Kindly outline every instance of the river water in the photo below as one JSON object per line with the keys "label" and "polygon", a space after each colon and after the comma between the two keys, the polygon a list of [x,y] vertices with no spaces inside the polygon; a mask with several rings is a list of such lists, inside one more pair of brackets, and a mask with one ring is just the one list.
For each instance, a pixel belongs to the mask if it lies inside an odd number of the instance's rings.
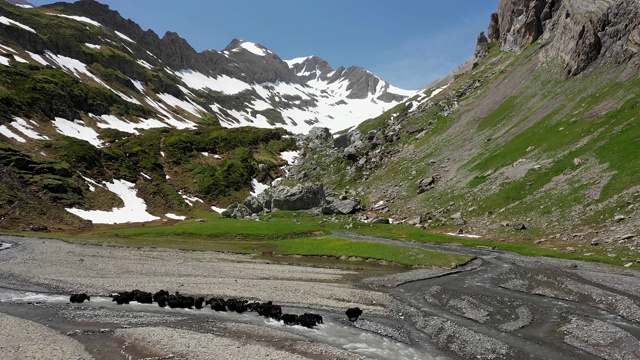
{"label": "river water", "polygon": [[[296,326],[286,326],[280,322],[263,318],[254,313],[241,314],[217,312],[210,310],[163,309],[156,305],[136,304],[118,306],[107,297],[96,297],[83,304],[69,304],[67,295],[15,290],[0,287],[0,310],[7,306],[30,304],[44,304],[66,309],[103,309],[131,312],[186,316],[191,319],[250,324],[294,334],[374,359],[473,359],[477,358],[526,359],[640,359],[640,277],[635,271],[592,264],[548,259],[534,259],[485,250],[410,243],[345,234],[339,234],[363,241],[375,241],[472,255],[481,260],[481,265],[447,275],[407,282],[401,285],[375,289],[386,292],[395,299],[391,318],[368,317],[365,321],[373,324],[373,332],[362,329],[362,319],[353,325],[340,319],[345,315],[314,309],[283,308],[283,313],[301,313],[311,311],[323,316],[326,322],[313,329]],[[397,329],[407,340],[402,342],[395,337],[379,335],[386,329]],[[9,247],[0,242],[0,249]],[[355,286],[367,287],[364,283]]]}

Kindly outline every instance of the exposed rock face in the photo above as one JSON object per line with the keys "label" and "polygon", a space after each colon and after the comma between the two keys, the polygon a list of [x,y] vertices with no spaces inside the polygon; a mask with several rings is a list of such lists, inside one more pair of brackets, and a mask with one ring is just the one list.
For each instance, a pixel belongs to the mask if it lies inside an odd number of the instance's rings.
{"label": "exposed rock face", "polygon": [[283,186],[276,186],[268,189],[256,197],[251,196],[246,199],[242,206],[254,213],[260,212],[264,209],[269,210],[287,210],[292,211],[312,209],[324,205],[326,201],[323,184],[321,183],[306,185],[298,184],[293,187]]}
{"label": "exposed rock face", "polygon": [[[518,51],[527,47],[537,40],[543,34],[543,21],[542,14],[546,8],[553,9],[560,0],[504,0],[500,2],[498,9],[498,33],[502,50],[514,50]],[[495,36],[495,32],[491,35]]]}
{"label": "exposed rock face", "polygon": [[431,177],[424,178],[418,181],[417,184],[419,187],[417,194],[421,194],[430,189],[435,185],[436,179],[434,176],[429,176]]}
{"label": "exposed rock face", "polygon": [[[228,55],[231,60],[225,63],[221,71],[224,74],[243,81],[247,83],[270,83],[283,82],[293,84],[298,84],[303,82],[294,74],[286,63],[280,59],[277,55],[261,45],[255,45],[258,49],[262,50],[262,56],[248,50],[241,45],[246,42],[238,39],[233,39],[231,42],[222,52]],[[211,53],[216,51],[207,51]]]}
{"label": "exposed rock face", "polygon": [[360,199],[349,199],[343,200],[335,201],[323,207],[322,212],[325,214],[338,214],[343,215],[352,214],[356,212],[359,208],[360,203]]}
{"label": "exposed rock face", "polygon": [[628,62],[635,68],[640,67],[640,4],[634,0],[597,0],[588,2],[576,0],[501,0],[497,16],[493,16],[489,28],[489,40],[498,39],[503,50],[521,51],[539,39],[544,46],[542,53],[543,59],[559,56],[565,63],[565,76],[574,76],[579,74],[596,61],[621,63]]}
{"label": "exposed rock face", "polygon": [[298,74],[305,82],[318,79],[318,80],[327,81],[329,77],[334,70],[330,66],[327,61],[317,56],[311,56],[304,61],[300,63],[294,64],[292,67],[293,71]]}
{"label": "exposed rock face", "polygon": [[474,52],[474,58],[479,59],[485,56],[486,56],[488,48],[488,40],[484,33],[485,32],[481,32],[478,37],[476,43],[475,51]]}
{"label": "exposed rock face", "polygon": [[500,39],[500,33],[498,15],[497,13],[492,13],[491,15],[491,19],[490,24],[488,28],[487,34],[489,42],[499,41]]}
{"label": "exposed rock face", "polygon": [[311,140],[315,140],[327,142],[331,140],[332,139],[332,135],[329,129],[325,127],[313,127],[309,132],[308,136]]}

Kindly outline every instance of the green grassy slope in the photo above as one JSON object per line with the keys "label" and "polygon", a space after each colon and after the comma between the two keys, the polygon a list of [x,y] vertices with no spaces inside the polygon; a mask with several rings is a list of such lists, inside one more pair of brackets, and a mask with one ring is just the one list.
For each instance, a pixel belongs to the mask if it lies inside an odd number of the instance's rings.
{"label": "green grassy slope", "polygon": [[[315,175],[310,166],[319,166],[327,172],[328,186],[339,193],[346,189],[365,199],[370,206],[384,200],[389,210],[385,215],[400,220],[421,216],[425,225],[430,227],[479,233],[499,238],[582,240],[603,237],[611,238],[626,232],[633,233],[635,206],[640,199],[638,175],[640,168],[640,75],[628,76],[627,64],[594,66],[577,77],[564,78],[561,62],[556,59],[540,61],[540,45],[536,43],[519,54],[501,51],[492,43],[488,55],[475,68],[457,75],[448,88],[430,100],[431,105],[407,112],[401,105],[359,126],[362,132],[376,131],[386,134],[388,141],[382,146],[362,155],[370,166],[358,166],[352,161],[340,158],[323,163],[320,151],[309,149],[311,160],[300,170]],[[419,195],[417,181],[428,176],[437,176],[436,186]],[[506,224],[526,224],[527,231],[517,231]],[[614,222],[615,215],[624,215],[628,219],[620,223]],[[421,132],[408,132],[410,128],[420,128]]]}

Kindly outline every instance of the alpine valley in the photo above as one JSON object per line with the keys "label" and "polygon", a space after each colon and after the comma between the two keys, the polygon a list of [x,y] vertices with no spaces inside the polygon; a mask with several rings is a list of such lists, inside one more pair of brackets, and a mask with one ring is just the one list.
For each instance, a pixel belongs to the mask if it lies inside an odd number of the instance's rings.
{"label": "alpine valley", "polygon": [[284,61],[263,45],[235,39],[224,50],[197,52],[175,32],[161,37],[94,0],[34,7],[24,0],[0,1],[0,359],[312,359],[321,360],[478,359],[640,359],[640,0],[502,0],[477,37],[475,52],[451,74],[416,91],[399,90],[361,67],[333,68],[317,55]]}
{"label": "alpine valley", "polygon": [[[638,101],[640,94],[640,19],[638,1],[503,0],[478,40],[475,55],[452,74],[416,92],[396,88],[361,67],[334,69],[317,55],[284,61],[263,45],[235,39],[223,50],[198,52],[176,33],[167,32],[162,38],[96,1],[84,0],[34,8],[25,3],[0,2],[0,178],[1,228],[17,230],[39,225],[61,230],[91,227],[91,222],[141,222],[186,216],[195,211],[210,211],[236,203],[245,203],[233,216],[250,216],[263,210],[321,208],[328,214],[360,213],[352,220],[403,223],[438,231],[452,231],[502,239],[525,239],[572,250],[575,243],[607,244],[611,248],[635,249],[640,210]],[[289,198],[298,190],[298,203],[276,205],[275,197]],[[260,197],[260,190],[282,177],[278,185]],[[116,209],[129,209],[111,220],[103,220]]]}

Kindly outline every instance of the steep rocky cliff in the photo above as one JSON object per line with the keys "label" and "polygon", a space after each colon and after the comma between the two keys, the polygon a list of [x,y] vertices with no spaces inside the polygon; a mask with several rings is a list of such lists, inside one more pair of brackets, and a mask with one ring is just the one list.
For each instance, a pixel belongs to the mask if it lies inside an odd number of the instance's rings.
{"label": "steep rocky cliff", "polygon": [[640,4],[636,1],[614,0],[579,1],[559,0],[506,0],[500,2],[498,12],[493,16],[489,30],[490,40],[499,41],[502,50],[521,51],[537,41],[545,48],[542,55],[547,58],[559,57],[565,62],[565,76],[573,76],[582,72],[591,64],[597,61],[601,63],[608,62],[639,64],[640,38]]}
{"label": "steep rocky cliff", "polygon": [[355,130],[329,141],[323,141],[310,137],[303,141],[304,158],[291,174],[306,181],[324,181],[327,197],[352,197],[365,199],[366,214],[358,219],[367,221],[381,216],[400,222],[443,231],[459,231],[506,239],[521,238],[548,246],[588,254],[601,244],[606,243],[605,256],[627,260],[637,249],[640,224],[640,186],[636,177],[640,169],[640,111],[640,73],[638,63],[639,16],[640,2],[633,0],[598,1],[562,0],[503,0],[489,20],[488,36],[479,35],[474,66],[463,66],[441,83],[378,117],[363,123]]}

